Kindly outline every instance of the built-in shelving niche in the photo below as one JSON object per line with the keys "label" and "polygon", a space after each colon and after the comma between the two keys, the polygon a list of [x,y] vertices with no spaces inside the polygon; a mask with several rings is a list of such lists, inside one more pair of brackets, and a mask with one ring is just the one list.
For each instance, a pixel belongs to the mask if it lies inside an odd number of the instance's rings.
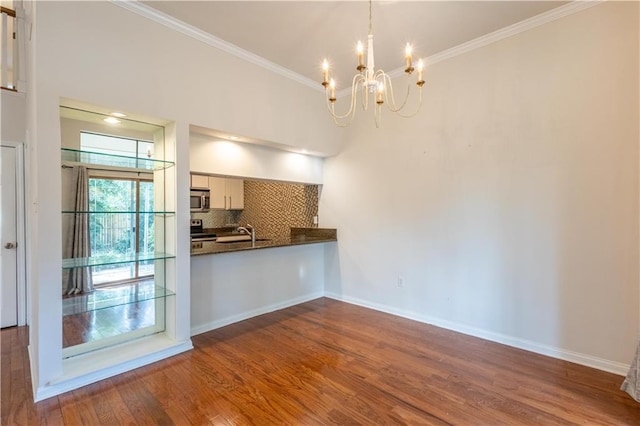
{"label": "built-in shelving niche", "polygon": [[[110,222],[96,219],[116,219],[133,215],[146,218],[153,233],[153,248],[140,252],[116,253],[66,258],[62,260],[63,282],[67,282],[71,274],[89,274],[93,277],[100,271],[106,271],[102,278],[103,282],[94,285],[92,291],[62,294],[63,357],[68,358],[166,331],[167,299],[176,294],[167,287],[167,270],[175,270],[173,249],[167,245],[165,234],[168,219],[174,219],[175,212],[167,208],[166,171],[174,166],[173,162],[163,160],[163,127],[133,121],[129,127],[126,119],[120,118],[117,129],[102,124],[107,115],[61,107],[63,146],[61,153],[62,168],[71,169],[82,166],[91,172],[89,176],[107,176],[116,180],[124,174],[145,174],[153,183],[154,202],[151,210],[111,208],[102,205],[100,209],[74,209],[63,199],[63,233],[70,228],[76,219],[92,220],[100,224]],[[95,134],[114,135],[121,138],[143,138],[146,133],[154,144],[153,155],[131,155],[119,153],[97,152],[91,149],[81,149],[79,134],[85,131]],[[136,270],[133,278],[117,279],[104,278],[111,271]],[[132,129],[129,137],[127,127]]]}

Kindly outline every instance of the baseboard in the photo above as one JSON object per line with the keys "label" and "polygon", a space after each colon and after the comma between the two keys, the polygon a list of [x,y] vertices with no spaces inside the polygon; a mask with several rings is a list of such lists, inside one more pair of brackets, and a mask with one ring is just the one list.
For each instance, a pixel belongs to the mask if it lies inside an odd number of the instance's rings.
{"label": "baseboard", "polygon": [[432,325],[468,335],[503,344],[547,356],[594,368],[622,376],[626,376],[630,366],[625,364],[587,355],[518,338],[473,327],[458,323],[403,310],[357,298],[342,295],[330,292],[325,292],[325,297],[387,313],[401,317]]}
{"label": "baseboard", "polygon": [[311,294],[291,299],[237,314],[230,316],[211,322],[199,325],[191,328],[191,336],[203,333],[251,318],[278,310],[293,306],[313,300],[324,296],[324,292],[317,292]]}
{"label": "baseboard", "polygon": [[39,371],[34,363],[34,358],[32,350],[32,345],[28,343],[27,348],[29,359],[30,374],[32,385],[34,402],[38,401],[36,398],[36,393],[38,378]]}
{"label": "baseboard", "polygon": [[[191,341],[176,342],[166,338],[162,339],[152,336],[143,343],[141,339],[135,342],[138,352],[138,356],[132,356],[122,349],[126,344],[71,358],[63,362],[64,376],[43,386],[36,387],[34,382],[34,402],[38,402],[87,385],[167,358],[189,350],[194,349]],[[74,362],[82,365],[76,368],[72,366]],[[132,359],[122,360],[124,355]],[[89,367],[93,363],[93,370]],[[102,367],[95,368],[95,364]]]}

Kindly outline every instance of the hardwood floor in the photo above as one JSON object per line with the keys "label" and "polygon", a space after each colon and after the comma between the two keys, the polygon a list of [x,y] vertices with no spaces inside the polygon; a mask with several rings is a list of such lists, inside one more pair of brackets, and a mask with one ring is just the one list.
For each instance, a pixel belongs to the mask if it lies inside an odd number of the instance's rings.
{"label": "hardwood floor", "polygon": [[63,316],[62,322],[63,340],[63,348],[69,347],[89,342],[94,342],[102,339],[116,336],[149,327],[153,327],[155,323],[155,306],[156,300],[152,299],[134,303],[111,307],[110,308]]}
{"label": "hardwood floor", "polygon": [[459,424],[463,425],[530,424],[559,424],[640,425],[640,405],[619,389],[622,377],[329,299],[324,298],[238,323],[193,337],[194,350],[36,404],[32,403],[27,351],[28,330],[24,327],[1,330],[1,421],[2,425],[25,424],[180,424],[255,425],[386,424]]}
{"label": "hardwood floor", "polygon": [[[63,316],[62,320],[63,348],[113,337],[149,327],[153,327],[156,321],[156,299],[148,298],[150,294],[154,294],[154,279],[139,279],[139,280],[111,285],[98,286],[93,293],[68,296],[63,296]],[[87,307],[96,305],[109,308],[95,309],[88,309]],[[131,303],[136,300],[140,301]]]}

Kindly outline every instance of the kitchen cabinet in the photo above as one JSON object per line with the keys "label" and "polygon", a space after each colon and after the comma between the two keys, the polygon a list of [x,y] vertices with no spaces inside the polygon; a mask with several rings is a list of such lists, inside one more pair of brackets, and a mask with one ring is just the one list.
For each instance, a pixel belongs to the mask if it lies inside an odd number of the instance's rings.
{"label": "kitchen cabinet", "polygon": [[208,176],[208,186],[210,189],[210,208],[213,209],[222,210],[226,209],[226,178]]}
{"label": "kitchen cabinet", "polygon": [[239,210],[244,209],[244,181],[240,179],[227,179],[226,186],[226,192],[228,199],[228,203],[227,210]]}
{"label": "kitchen cabinet", "polygon": [[211,192],[210,209],[227,210],[240,210],[244,209],[244,180],[240,179],[216,177],[210,176],[208,184]]}
{"label": "kitchen cabinet", "polygon": [[191,174],[191,182],[190,184],[191,188],[209,188],[209,176],[207,175]]}

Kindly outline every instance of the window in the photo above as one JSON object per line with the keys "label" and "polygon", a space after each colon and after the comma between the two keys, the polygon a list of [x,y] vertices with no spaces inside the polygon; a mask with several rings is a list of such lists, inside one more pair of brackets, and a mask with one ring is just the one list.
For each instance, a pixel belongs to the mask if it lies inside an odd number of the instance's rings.
{"label": "window", "polygon": [[[130,255],[137,253],[154,252],[154,229],[153,200],[153,181],[135,178],[89,177],[89,204],[91,212],[97,212],[90,215],[89,226],[91,249],[91,256],[107,256]],[[96,285],[133,280],[154,275],[153,262],[107,265],[92,268],[93,285]]]}
{"label": "window", "polygon": [[149,158],[153,157],[154,151],[154,143],[151,141],[140,140],[122,137],[112,136],[87,132],[81,132],[80,137],[80,144],[81,150],[116,155],[120,155],[130,157],[145,158]]}
{"label": "window", "polygon": [[[92,213],[89,220],[91,252],[91,256],[115,256],[154,252],[154,188],[152,176],[138,173],[109,171],[105,172],[96,170],[91,172],[89,180],[89,209]],[[128,138],[111,136],[87,132],[80,132],[80,144],[82,150],[131,157],[145,158],[153,155],[154,142]],[[92,268],[93,285],[102,285],[141,279],[154,276],[154,261],[123,264],[105,265]]]}

